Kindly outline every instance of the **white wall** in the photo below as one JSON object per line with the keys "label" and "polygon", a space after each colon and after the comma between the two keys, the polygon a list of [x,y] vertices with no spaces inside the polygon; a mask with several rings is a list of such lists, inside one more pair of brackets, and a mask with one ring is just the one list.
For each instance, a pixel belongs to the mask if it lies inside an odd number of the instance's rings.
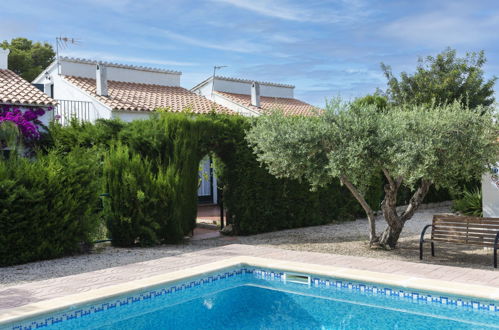
{"label": "white wall", "polygon": [[[251,110],[228,99],[221,95],[215,94],[217,93],[212,94],[212,88],[213,82],[209,81],[203,85],[192,91],[197,94],[205,97],[212,101],[240,114],[247,116],[257,116],[261,114]],[[251,95],[251,84],[245,84],[248,86],[242,86],[242,84],[235,82],[234,88],[231,89],[229,85],[225,84],[226,87],[225,90],[220,90],[217,86],[224,86],[218,83],[223,81],[221,80],[217,80],[215,86],[215,91],[223,91],[233,93],[240,94],[244,94]],[[246,87],[250,88],[248,93]]]}
{"label": "white wall", "polygon": [[152,114],[151,112],[145,112],[147,111],[141,112],[131,112],[117,111],[113,111],[112,116],[112,118],[118,118],[126,122],[130,122],[136,120],[144,120],[149,118]]}
{"label": "white wall", "polygon": [[211,100],[212,100],[212,85],[213,85],[212,81],[209,81],[209,82],[204,85],[203,85],[195,90],[193,90],[193,92],[199,95],[201,95]]}
{"label": "white wall", "polygon": [[499,217],[499,163],[493,169],[493,173],[487,173],[482,176],[482,195],[483,217]]}
{"label": "white wall", "polygon": [[8,49],[4,49],[0,47],[0,69],[8,69],[8,56],[10,52],[10,50]]}
{"label": "white wall", "polygon": [[221,95],[215,94],[214,93],[212,100],[213,101],[225,107],[242,115],[247,116],[259,116],[260,114],[236,103],[228,99]]}
{"label": "white wall", "polygon": [[56,74],[51,76],[52,78],[52,82],[54,85],[54,89],[53,98],[57,100],[65,100],[80,101],[91,102],[89,117],[89,121],[93,122],[97,119],[111,119],[111,112],[110,108],[98,101],[92,96],[86,93],[80,89],[70,83],[64,79],[65,78]]}
{"label": "white wall", "polygon": [[[117,67],[111,65],[107,65],[107,72],[108,80],[139,83],[163,85],[164,86],[180,86],[180,80],[181,74],[162,72],[144,71],[137,69]],[[79,63],[61,59],[60,62],[60,73],[63,75],[96,79],[96,65],[89,63]]]}
{"label": "white wall", "polygon": [[[251,83],[233,81],[229,80],[217,79],[216,77],[214,84],[214,90],[223,92],[240,94],[251,95]],[[290,87],[281,87],[260,83],[260,95],[263,96],[273,97],[288,98],[294,98],[294,88]]]}
{"label": "white wall", "polygon": [[49,123],[52,121],[54,114],[54,108],[52,105],[52,110],[48,110],[48,107],[39,107],[42,108],[44,111],[45,109],[45,114],[43,116],[39,117],[39,119],[44,125],[48,127]]}

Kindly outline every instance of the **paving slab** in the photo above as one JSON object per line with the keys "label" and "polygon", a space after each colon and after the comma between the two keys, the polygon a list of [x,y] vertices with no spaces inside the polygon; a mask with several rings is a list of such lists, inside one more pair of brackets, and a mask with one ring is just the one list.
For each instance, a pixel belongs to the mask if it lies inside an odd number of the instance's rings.
{"label": "paving slab", "polygon": [[499,287],[499,271],[426,264],[403,261],[339,255],[314,252],[296,251],[267,247],[238,244],[232,244],[219,247],[211,248],[140,262],[62,277],[55,278],[0,288],[0,312],[33,303],[120,284],[186,269],[239,256],[262,257],[279,261],[293,261],[332,267],[339,267],[374,271],[392,275],[408,275],[424,279],[429,279],[449,281],[458,284],[472,284]]}

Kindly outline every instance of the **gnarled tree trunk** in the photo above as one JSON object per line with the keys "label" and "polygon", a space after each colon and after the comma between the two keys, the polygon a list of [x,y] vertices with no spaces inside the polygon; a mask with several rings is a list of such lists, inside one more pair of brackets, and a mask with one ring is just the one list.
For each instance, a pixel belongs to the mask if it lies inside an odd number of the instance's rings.
{"label": "gnarled tree trunk", "polygon": [[397,197],[398,190],[402,182],[400,179],[396,181],[392,179],[386,170],[384,170],[385,175],[388,180],[388,184],[384,186],[385,196],[382,202],[381,207],[386,223],[387,221],[388,226],[385,230],[381,235],[378,243],[386,248],[394,248],[398,240],[404,225],[397,213],[396,207]]}
{"label": "gnarled tree trunk", "polygon": [[385,169],[384,173],[388,181],[384,188],[385,192],[385,196],[381,206],[383,214],[388,226],[381,235],[379,239],[379,244],[386,248],[395,248],[406,221],[410,219],[421,204],[431,185],[431,182],[426,180],[422,180],[420,185],[411,198],[406,210],[399,216],[396,209],[397,194],[402,182],[401,179],[394,180]]}

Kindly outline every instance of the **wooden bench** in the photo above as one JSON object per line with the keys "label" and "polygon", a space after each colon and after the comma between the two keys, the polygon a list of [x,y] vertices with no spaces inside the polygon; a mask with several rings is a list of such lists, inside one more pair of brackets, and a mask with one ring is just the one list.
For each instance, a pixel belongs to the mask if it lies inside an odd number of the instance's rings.
{"label": "wooden bench", "polygon": [[[442,242],[456,244],[468,245],[493,248],[493,260],[494,268],[497,268],[497,250],[499,246],[499,218],[484,218],[452,215],[448,214],[434,215],[432,224],[425,226],[421,234],[420,243],[420,260],[423,260],[423,243],[427,241],[431,243],[431,255],[435,256],[434,242]],[[431,238],[426,241],[424,237],[427,229],[431,227]]]}

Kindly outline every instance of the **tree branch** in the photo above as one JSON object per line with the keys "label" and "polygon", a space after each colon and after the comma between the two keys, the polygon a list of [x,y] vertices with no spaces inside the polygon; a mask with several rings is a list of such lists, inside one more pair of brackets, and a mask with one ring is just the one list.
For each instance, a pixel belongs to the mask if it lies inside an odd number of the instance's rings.
{"label": "tree branch", "polygon": [[396,181],[397,189],[400,188],[401,185],[403,181],[403,178],[402,177],[398,177]]}
{"label": "tree branch", "polygon": [[358,189],[348,180],[346,176],[342,175],[341,174],[340,179],[341,183],[345,185],[361,205],[365,212],[367,216],[369,224],[369,229],[370,243],[372,244],[376,242],[378,238],[376,234],[375,217],[374,212]]}
{"label": "tree branch", "polygon": [[432,182],[427,180],[422,180],[420,187],[417,189],[411,198],[409,203],[406,209],[401,215],[400,219],[404,222],[405,222],[411,218],[414,214],[417,209],[421,204],[429,190],[432,184]]}
{"label": "tree branch", "polygon": [[389,173],[385,168],[382,168],[382,170],[385,176],[386,177],[391,188],[395,187],[395,181],[394,183],[393,179]]}
{"label": "tree branch", "polygon": [[398,177],[395,181],[394,179],[390,174],[387,169],[383,168],[382,169],[382,170],[384,174],[387,179],[390,186],[394,191],[397,191],[399,188],[403,180],[403,178],[402,177]]}

